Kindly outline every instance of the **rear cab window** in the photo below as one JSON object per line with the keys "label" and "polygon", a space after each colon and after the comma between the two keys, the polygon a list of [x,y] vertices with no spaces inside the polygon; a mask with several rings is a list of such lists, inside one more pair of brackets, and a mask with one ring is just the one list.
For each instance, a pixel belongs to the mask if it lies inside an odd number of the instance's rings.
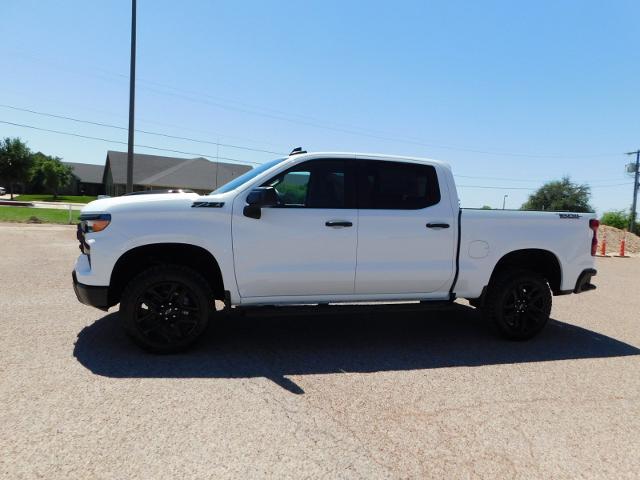
{"label": "rear cab window", "polygon": [[416,210],[425,208],[439,203],[441,198],[435,166],[413,163],[407,163],[391,161],[365,160],[359,160],[358,165],[357,185],[358,195],[358,209]]}

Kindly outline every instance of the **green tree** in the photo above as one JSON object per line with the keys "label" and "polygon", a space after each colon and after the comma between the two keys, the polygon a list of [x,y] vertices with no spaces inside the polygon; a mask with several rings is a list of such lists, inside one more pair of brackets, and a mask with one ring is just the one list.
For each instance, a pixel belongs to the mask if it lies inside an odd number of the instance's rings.
{"label": "green tree", "polygon": [[486,210],[491,210],[492,208],[491,206],[487,205],[483,205],[481,208],[481,209]]}
{"label": "green tree", "polygon": [[593,210],[589,203],[590,197],[590,187],[586,185],[582,185],[571,182],[570,178],[567,176],[559,180],[549,182],[540,187],[537,191],[530,195],[528,200],[521,207],[522,210],[543,210],[558,211],[581,212],[591,212]]}
{"label": "green tree", "polygon": [[7,138],[0,142],[0,177],[8,182],[11,195],[11,199],[13,199],[14,191],[14,183],[25,183],[29,180],[32,161],[32,155],[27,145],[18,138]]}
{"label": "green tree", "polygon": [[40,167],[42,163],[47,161],[48,157],[41,152],[37,152],[32,155],[33,161],[30,173],[29,186],[29,193],[39,194],[46,193],[46,188],[44,174],[44,169]]}
{"label": "green tree", "polygon": [[72,171],[70,167],[63,164],[60,158],[45,155],[39,152],[33,155],[34,159],[34,164],[31,170],[31,181],[33,185],[40,184],[56,198],[59,189],[65,187],[70,183],[72,176]]}
{"label": "green tree", "polygon": [[623,229],[628,228],[629,224],[629,215],[623,210],[619,210],[617,211],[611,211],[603,213],[601,219],[601,223],[605,225],[611,226],[619,229]]}
{"label": "green tree", "polygon": [[[619,210],[613,211],[604,212],[600,220],[602,224],[614,227],[620,229],[628,229],[630,224],[630,215],[627,211],[623,210]],[[635,232],[640,232],[640,222],[636,222]]]}

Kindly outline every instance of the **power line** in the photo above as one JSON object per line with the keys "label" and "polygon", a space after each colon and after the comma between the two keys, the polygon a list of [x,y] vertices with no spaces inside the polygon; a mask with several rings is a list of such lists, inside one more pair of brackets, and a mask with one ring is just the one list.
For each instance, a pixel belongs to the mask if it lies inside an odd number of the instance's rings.
{"label": "power line", "polygon": [[[19,123],[0,120],[0,123],[25,128],[68,136],[79,138],[118,144],[127,145],[127,142],[99,137],[91,136],[72,132],[50,129]],[[135,147],[193,156],[197,156],[215,160],[219,159],[242,163],[247,163],[257,165],[262,163],[228,157],[171,149],[139,144],[134,144]],[[32,111],[25,109],[16,108],[0,104],[0,106],[26,111],[56,118],[60,118],[102,126],[107,126],[118,129],[127,130],[124,127],[114,126],[97,122],[81,120],[58,115]],[[467,185],[459,184],[458,187],[463,188],[493,189],[502,190],[524,190],[533,191],[539,187],[494,186],[478,185]],[[538,181],[534,180],[511,179],[502,177],[487,177],[460,175],[455,174],[456,177],[475,179],[489,179],[511,181]],[[630,185],[629,182],[604,185],[588,185],[592,188],[605,188]],[[213,145],[224,146],[228,145],[217,142],[209,142],[203,141],[203,143],[209,143]],[[172,137],[181,139],[183,137]],[[165,134],[159,134],[161,137]],[[547,180],[538,180],[544,182]]]}
{"label": "power line", "polygon": [[[286,155],[286,153],[267,150],[250,147],[242,146],[186,137],[184,137],[146,130],[135,129],[135,132],[162,137],[199,143],[225,147],[270,154],[279,155]],[[127,127],[89,120],[62,115],[28,109],[0,103],[0,107],[47,117],[61,119],[86,124],[103,127],[128,131]]]}
{"label": "power line", "polygon": [[[235,103],[247,108],[226,105],[214,97],[203,93],[191,92],[175,87],[157,82],[143,80],[142,83],[154,84],[160,87],[183,93],[175,93],[158,90],[147,86],[143,88],[160,94],[177,97],[197,103],[203,103],[223,108],[285,121],[320,128],[338,131],[345,133],[369,137],[387,141],[412,144],[427,147],[462,151],[473,153],[501,156],[510,156],[534,158],[578,159],[585,158],[602,158],[617,155],[619,153],[574,155],[538,154],[515,152],[502,152],[465,147],[426,143],[418,139],[395,137],[382,132],[355,126],[343,125],[342,127],[328,124],[321,120],[312,117],[295,114],[300,120],[292,118],[290,112],[284,112],[277,110],[253,106],[240,102],[221,99],[227,102]],[[214,99],[215,101],[198,100],[195,96]]]}
{"label": "power line", "polygon": [[[551,179],[532,179],[512,178],[500,177],[480,176],[462,175],[458,174],[454,174],[454,177],[464,178],[471,179],[494,180],[503,181],[520,182],[529,183],[535,183],[548,182],[553,180]],[[594,183],[609,182],[613,181],[620,180],[619,178],[609,178],[611,179],[585,180],[584,179],[583,183],[591,184]]]}
{"label": "power line", "polygon": [[[619,152],[606,154],[563,155],[551,154],[541,154],[517,152],[505,152],[466,147],[426,143],[417,139],[397,137],[378,131],[370,130],[355,126],[342,125],[342,127],[328,124],[327,122],[312,117],[259,107],[236,101],[221,99],[228,103],[235,103],[244,107],[234,106],[222,103],[217,98],[201,92],[192,92],[158,82],[141,79],[137,83],[153,85],[183,93],[176,93],[164,91],[141,85],[140,87],[159,94],[177,97],[196,103],[200,103],[250,114],[303,125],[373,138],[385,141],[410,144],[431,148],[436,148],[473,153],[497,156],[536,158],[574,159],[593,158],[602,158],[620,155]],[[112,77],[128,79],[127,75],[111,72],[93,65],[84,64],[86,67],[105,73]],[[59,69],[55,64],[62,65],[60,61],[39,58],[30,53],[31,58],[38,62],[46,63]],[[91,75],[84,70],[75,70],[84,75]],[[210,98],[216,101],[208,101],[198,97]],[[70,67],[65,64],[65,71]]]}
{"label": "power line", "polygon": [[[92,120],[82,119],[74,117],[46,112],[5,104],[0,104],[0,107],[22,112],[53,118],[71,121],[79,123],[109,128],[127,131],[127,127]],[[277,155],[286,155],[286,153],[237,145],[192,138],[139,129],[135,129],[136,132],[172,139],[188,141],[198,143],[244,150]],[[454,174],[455,177],[472,179],[493,180],[530,183],[546,182],[550,179],[529,179],[485,176],[478,176]],[[607,180],[601,179],[593,181],[586,180],[585,183],[604,182],[618,179],[611,179]]]}
{"label": "power line", "polygon": [[[152,120],[149,117],[137,116],[138,123],[152,124],[165,127],[204,134],[209,138],[217,138],[218,142],[222,138],[231,138],[250,142],[254,144],[280,146],[280,144],[270,141],[225,133],[211,131],[206,129],[189,127],[182,125],[160,121],[157,118]],[[89,110],[96,113],[105,114],[114,117],[122,117],[121,112],[117,112],[101,109],[93,108],[84,103],[65,101],[64,106],[74,105],[84,110]],[[2,92],[7,92],[28,97],[33,101],[33,96],[29,93],[23,90],[11,90],[3,87]]]}
{"label": "power line", "polygon": [[[539,187],[523,187],[501,186],[495,186],[473,185],[464,185],[460,184],[456,187],[465,188],[492,189],[501,190],[526,190],[531,191],[538,190]],[[603,185],[589,186],[591,188],[607,188],[620,186],[624,185],[628,185],[632,184],[628,182],[626,183],[620,183],[607,185]]]}
{"label": "power line", "polygon": [[[0,123],[20,127],[41,131],[63,135],[86,139],[94,140],[118,144],[127,145],[127,142],[91,136],[69,132],[44,128],[1,120]],[[134,144],[135,147],[143,148],[180,154],[206,158],[215,159],[217,156],[200,153],[188,152],[179,150],[163,148],[138,144]],[[220,156],[216,158],[230,161],[259,165],[262,163]]]}
{"label": "power line", "polygon": [[[192,138],[139,129],[135,129],[136,132],[151,135],[167,138],[217,146],[232,148],[262,153],[278,155],[286,155],[286,153],[237,145]],[[0,107],[33,114],[47,117],[54,118],[103,127],[127,131],[127,127],[101,122],[46,112],[5,104],[0,104]],[[483,179],[507,181],[526,182],[530,183],[535,182],[543,182],[549,180],[537,180],[516,178],[494,177],[460,175],[456,174],[455,177],[475,179]]]}
{"label": "power line", "polygon": [[430,143],[415,139],[396,137],[392,135],[370,133],[363,129],[358,131],[359,127],[348,128],[338,127],[316,121],[297,120],[280,114],[272,114],[223,104],[176,93],[166,92],[156,89],[148,87],[142,87],[148,90],[157,93],[176,97],[196,103],[205,104],[227,109],[287,122],[302,125],[334,131],[386,141],[408,144],[424,147],[441,149],[496,156],[532,158],[569,159],[600,158],[612,157],[620,153],[573,155],[540,154],[517,152],[502,152],[469,147],[462,147],[449,145]]}
{"label": "power line", "polygon": [[621,183],[605,185],[598,185],[592,186],[589,188],[607,188],[611,187],[624,186],[631,185],[631,183],[627,182],[625,183]]}
{"label": "power line", "polygon": [[471,185],[463,185],[459,184],[461,185],[456,185],[457,187],[464,188],[470,188],[487,189],[510,190],[528,190],[530,191],[535,190],[538,188],[520,187],[511,187],[493,186]]}

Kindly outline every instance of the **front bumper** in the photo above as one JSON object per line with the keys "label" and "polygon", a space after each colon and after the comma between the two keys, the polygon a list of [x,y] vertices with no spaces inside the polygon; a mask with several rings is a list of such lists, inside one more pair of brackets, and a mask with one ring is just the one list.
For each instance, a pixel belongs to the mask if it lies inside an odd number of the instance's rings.
{"label": "front bumper", "polygon": [[109,306],[108,301],[108,292],[109,288],[105,286],[96,286],[86,285],[78,282],[75,271],[73,271],[72,275],[74,291],[78,300],[83,304],[95,307],[102,310],[107,311]]}

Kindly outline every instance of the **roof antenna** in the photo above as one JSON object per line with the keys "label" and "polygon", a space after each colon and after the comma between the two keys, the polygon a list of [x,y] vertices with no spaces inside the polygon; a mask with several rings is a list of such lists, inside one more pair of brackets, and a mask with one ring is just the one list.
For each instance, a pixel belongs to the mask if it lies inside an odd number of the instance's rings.
{"label": "roof antenna", "polygon": [[302,150],[302,147],[296,147],[291,151],[290,156],[307,153],[307,151],[306,150]]}

